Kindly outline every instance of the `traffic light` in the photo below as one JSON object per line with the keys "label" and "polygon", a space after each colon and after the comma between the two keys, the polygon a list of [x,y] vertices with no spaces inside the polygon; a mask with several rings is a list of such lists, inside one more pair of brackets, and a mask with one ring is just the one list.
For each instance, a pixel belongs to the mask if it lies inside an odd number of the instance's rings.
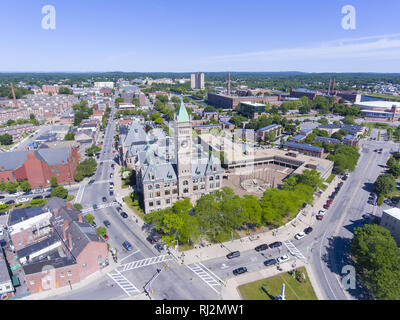
{"label": "traffic light", "polygon": [[169,268],[169,264],[164,264],[165,270],[167,270]]}

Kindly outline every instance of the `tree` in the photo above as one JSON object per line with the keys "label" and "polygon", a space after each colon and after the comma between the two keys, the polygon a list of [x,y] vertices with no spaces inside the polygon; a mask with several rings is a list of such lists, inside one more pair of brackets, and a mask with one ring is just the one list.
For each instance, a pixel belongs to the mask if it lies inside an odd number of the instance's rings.
{"label": "tree", "polygon": [[9,181],[5,183],[5,190],[9,193],[15,193],[17,191],[18,187],[18,183],[16,182],[11,182]]}
{"label": "tree", "polygon": [[60,94],[64,94],[68,95],[73,94],[73,91],[70,89],[66,87],[60,87],[58,93]]}
{"label": "tree", "polygon": [[340,120],[345,124],[355,124],[354,118],[351,116],[346,116],[342,119]]}
{"label": "tree", "polygon": [[85,150],[85,153],[89,156],[91,157],[97,153],[101,151],[101,147],[100,147],[95,144],[93,144],[93,145]]}
{"label": "tree", "polygon": [[390,174],[381,174],[377,179],[374,184],[377,191],[381,194],[387,195],[396,190],[396,181],[394,177]]}
{"label": "tree", "polygon": [[54,188],[58,186],[58,181],[56,177],[54,176],[52,176],[50,182],[51,187]]}
{"label": "tree", "polygon": [[73,205],[76,210],[81,211],[83,208],[83,206],[79,203],[74,203]]}
{"label": "tree", "polygon": [[22,190],[22,191],[27,192],[31,190],[31,186],[29,182],[30,181],[25,180],[23,180],[19,182],[19,185]]}
{"label": "tree", "polygon": [[63,198],[61,199],[66,199],[68,195],[68,190],[62,187],[62,186],[58,186],[54,188],[53,188],[51,192],[51,196],[54,197]]}
{"label": "tree", "polygon": [[243,220],[247,223],[255,224],[256,225],[260,225],[261,223],[261,219],[262,209],[257,198],[257,197],[250,195],[245,195],[242,199],[242,210],[241,215]]}
{"label": "tree", "polygon": [[101,226],[97,228],[96,233],[103,237],[105,237],[105,236],[107,233],[107,229],[105,227]]}
{"label": "tree", "polygon": [[376,224],[371,225],[365,225],[364,227],[355,229],[350,251],[355,262],[356,269],[363,283],[370,293],[375,299],[386,300],[400,300],[400,252],[394,239],[388,230]]}
{"label": "tree", "polygon": [[74,141],[75,139],[75,134],[74,132],[70,132],[66,134],[64,138],[65,141]]}
{"label": "tree", "polygon": [[93,225],[95,218],[94,216],[90,214],[86,214],[84,217],[88,222],[90,225]]}
{"label": "tree", "polygon": [[11,145],[13,142],[12,136],[8,134],[2,134],[4,135],[0,135],[0,144],[3,145]]}

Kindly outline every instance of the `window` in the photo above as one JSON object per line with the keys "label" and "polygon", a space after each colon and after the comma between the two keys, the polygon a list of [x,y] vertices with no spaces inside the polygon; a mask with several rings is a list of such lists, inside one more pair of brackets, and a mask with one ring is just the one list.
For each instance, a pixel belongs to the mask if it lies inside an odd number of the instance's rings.
{"label": "window", "polygon": [[195,191],[198,190],[198,186],[194,185],[196,186],[193,186],[193,190]]}
{"label": "window", "polygon": [[184,188],[183,193],[188,193],[189,192],[188,188]]}
{"label": "window", "polygon": [[168,182],[164,184],[164,187],[169,187],[170,185],[170,183]]}
{"label": "window", "polygon": [[170,199],[166,199],[166,204],[170,204]]}
{"label": "window", "polygon": [[155,205],[154,204],[153,202],[149,202],[149,206],[151,207]]}
{"label": "window", "polygon": [[151,192],[148,194],[148,198],[153,198],[154,196],[155,195]]}
{"label": "window", "polygon": [[183,183],[183,185],[188,185],[188,181],[186,180],[184,180]]}
{"label": "window", "polygon": [[210,186],[210,188],[214,188],[214,183],[211,183]]}
{"label": "window", "polygon": [[161,201],[159,200],[157,200],[156,203],[157,206],[160,206],[161,205]]}
{"label": "window", "polygon": [[169,195],[170,194],[170,190],[165,190],[165,195]]}
{"label": "window", "polygon": [[216,180],[220,180],[220,176],[218,174],[216,177]]}
{"label": "window", "polygon": [[179,193],[178,192],[177,189],[173,189],[172,193],[175,194]]}
{"label": "window", "polygon": [[200,184],[200,189],[205,189],[205,185],[203,183],[201,186]]}
{"label": "window", "polygon": [[69,277],[72,276],[72,272],[70,271],[67,272],[67,273]]}
{"label": "window", "polygon": [[158,192],[160,191],[156,192],[156,197],[160,197],[160,192]]}
{"label": "window", "polygon": [[150,184],[148,187],[148,190],[152,190],[153,188],[152,184],[151,186]]}
{"label": "window", "polygon": [[209,181],[213,181],[214,179],[214,177],[212,176],[210,176]]}
{"label": "window", "polygon": [[[64,278],[64,272],[61,272],[60,275],[61,278]],[[84,264],[83,266],[85,266]]]}
{"label": "window", "polygon": [[216,188],[219,188],[220,187],[220,183],[218,181],[216,184]]}
{"label": "window", "polygon": [[160,185],[158,184],[156,184],[155,187],[155,189],[160,189]]}

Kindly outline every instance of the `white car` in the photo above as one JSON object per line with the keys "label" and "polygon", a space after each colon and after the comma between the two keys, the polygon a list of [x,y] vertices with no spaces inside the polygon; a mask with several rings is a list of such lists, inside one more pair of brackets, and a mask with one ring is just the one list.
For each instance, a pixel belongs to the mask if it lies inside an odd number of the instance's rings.
{"label": "white car", "polygon": [[325,215],[325,214],[327,210],[325,209],[323,209],[319,211],[319,215],[323,215],[321,216]]}
{"label": "white car", "polygon": [[305,237],[306,234],[303,232],[301,232],[295,235],[295,239],[299,240]]}
{"label": "white car", "polygon": [[0,236],[1,238],[4,234],[4,233],[3,229],[0,229]]}
{"label": "white car", "polygon": [[289,257],[286,255],[284,255],[278,258],[278,263],[283,263],[289,260]]}

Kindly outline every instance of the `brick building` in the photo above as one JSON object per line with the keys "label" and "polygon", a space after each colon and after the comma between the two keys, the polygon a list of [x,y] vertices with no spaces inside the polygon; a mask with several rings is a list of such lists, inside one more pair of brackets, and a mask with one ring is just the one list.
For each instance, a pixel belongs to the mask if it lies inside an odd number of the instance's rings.
{"label": "brick building", "polygon": [[51,213],[49,224],[51,231],[46,238],[24,247],[17,251],[18,258],[23,268],[30,293],[34,293],[78,283],[93,273],[101,269],[108,264],[108,252],[107,245],[102,237],[97,234],[95,229],[84,219],[81,213],[75,210],[70,202],[57,198],[52,198],[46,206],[42,207],[42,210]]}
{"label": "brick building", "polygon": [[80,161],[79,147],[59,148],[32,150],[27,151],[9,152],[0,153],[0,180],[5,182],[9,181],[14,182],[20,179],[27,180],[33,188],[42,187],[50,185],[50,181],[52,176],[56,177],[59,184],[65,184],[73,182],[73,177],[76,172],[77,167]]}
{"label": "brick building", "polygon": [[280,101],[280,96],[245,96],[243,97],[212,93],[208,93],[208,97],[207,99],[209,103],[217,107],[221,107],[225,109],[233,109],[237,107],[239,103],[244,101],[251,102],[259,102],[263,103],[272,102],[276,102]]}

